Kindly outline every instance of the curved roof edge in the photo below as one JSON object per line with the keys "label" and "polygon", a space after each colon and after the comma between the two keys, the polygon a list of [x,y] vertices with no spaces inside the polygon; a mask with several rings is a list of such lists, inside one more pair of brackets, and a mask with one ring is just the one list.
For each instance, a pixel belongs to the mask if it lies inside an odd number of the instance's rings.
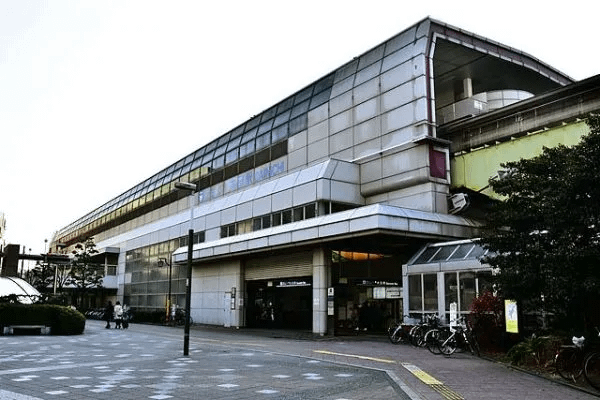
{"label": "curved roof edge", "polygon": [[458,40],[463,44],[481,51],[497,55],[501,58],[537,72],[562,85],[572,84],[575,80],[569,76],[537,58],[523,51],[465,30],[435,19],[428,17],[417,24],[427,21],[431,22],[430,36],[433,32],[444,35],[451,39]]}

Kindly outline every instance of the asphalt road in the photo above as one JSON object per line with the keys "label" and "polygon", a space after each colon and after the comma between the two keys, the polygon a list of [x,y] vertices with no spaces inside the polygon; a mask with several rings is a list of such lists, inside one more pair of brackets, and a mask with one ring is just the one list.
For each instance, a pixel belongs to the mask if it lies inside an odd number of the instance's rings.
{"label": "asphalt road", "polygon": [[41,399],[318,399],[345,400],[370,399],[544,399],[593,399],[594,395],[535,376],[511,369],[497,363],[463,354],[456,354],[449,358],[432,354],[425,350],[403,345],[394,346],[383,338],[363,336],[353,337],[317,338],[296,332],[240,330],[194,326],[190,334],[190,356],[183,357],[183,329],[132,323],[128,330],[105,329],[102,321],[87,321],[85,334],[76,336],[0,336],[0,399],[36,400]]}

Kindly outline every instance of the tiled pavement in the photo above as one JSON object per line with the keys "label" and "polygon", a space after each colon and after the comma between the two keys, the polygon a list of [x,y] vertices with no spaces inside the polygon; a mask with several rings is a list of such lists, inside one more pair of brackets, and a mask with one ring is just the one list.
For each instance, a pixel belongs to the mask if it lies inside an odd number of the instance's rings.
{"label": "tiled pavement", "polygon": [[282,332],[263,332],[202,327],[193,327],[191,334],[189,356],[183,357],[183,330],[178,328],[132,324],[129,330],[106,330],[101,321],[88,321],[83,336],[0,336],[0,400],[75,399],[318,399],[345,400],[374,399],[450,400],[471,399],[559,400],[566,399],[594,399],[594,395],[523,373],[489,361],[462,354],[450,358],[433,355],[426,350],[392,345],[383,338],[365,337],[316,338]]}
{"label": "tiled pavement", "polygon": [[80,336],[0,336],[0,399],[151,399],[271,399],[276,398],[299,399],[386,399],[403,397],[383,372],[263,351],[241,349],[239,344],[233,347],[218,341],[191,342],[189,357],[182,357],[181,330],[132,324],[132,330],[106,330],[96,321],[88,321],[85,334]]}

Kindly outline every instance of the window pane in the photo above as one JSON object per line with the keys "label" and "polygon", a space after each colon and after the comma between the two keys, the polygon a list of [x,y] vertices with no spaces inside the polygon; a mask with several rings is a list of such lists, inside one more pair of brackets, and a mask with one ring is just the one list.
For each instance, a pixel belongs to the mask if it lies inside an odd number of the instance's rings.
{"label": "window pane", "polygon": [[226,154],[226,158],[225,163],[228,164],[229,164],[237,160],[238,158],[238,150],[237,148],[231,151]]}
{"label": "window pane", "polygon": [[242,136],[239,136],[239,137],[232,139],[227,145],[227,150],[230,150],[234,148],[239,146],[240,142],[241,142]]}
{"label": "window pane", "polygon": [[414,311],[421,311],[422,309],[421,292],[422,294],[421,287],[421,274],[417,275],[411,275],[408,277],[409,283],[409,310]]}
{"label": "window pane", "polygon": [[246,143],[240,146],[240,158],[253,154],[255,151],[255,141],[253,140],[251,141]]}
{"label": "window pane", "polygon": [[429,274],[423,275],[424,299],[424,307],[425,311],[434,311],[438,310],[437,283],[437,274]]}
{"label": "window pane", "polygon": [[441,247],[440,251],[433,257],[431,261],[433,262],[444,261],[449,257],[456,248],[456,245],[452,246],[445,246]]}
{"label": "window pane", "polygon": [[421,264],[428,263],[429,261],[432,257],[439,249],[439,247],[428,247],[414,262],[414,264]]}
{"label": "window pane", "polygon": [[224,146],[221,146],[215,150],[214,157],[220,156],[221,155],[225,153],[226,149],[226,145],[222,145]]}
{"label": "window pane", "polygon": [[247,132],[243,135],[241,143],[244,143],[253,139],[256,137],[257,128],[255,128],[248,132]]}
{"label": "window pane", "polygon": [[271,225],[271,216],[269,215],[262,217],[262,228],[265,229],[270,227]]}
{"label": "window pane", "polygon": [[251,120],[246,123],[246,128],[245,126],[246,131],[250,130],[250,129],[254,128],[259,124],[260,120],[260,115],[258,115]]}
{"label": "window pane", "polygon": [[303,114],[298,117],[290,121],[289,126],[289,135],[292,135],[305,129],[307,129],[308,123],[308,119],[307,114]]}
{"label": "window pane", "polygon": [[258,129],[258,135],[262,134],[271,130],[273,124],[273,120],[272,119],[260,125]]}
{"label": "window pane", "polygon": [[311,85],[310,87],[308,87],[302,91],[296,94],[294,104],[297,104],[305,100],[309,99],[310,95],[311,96],[313,88]]}
{"label": "window pane", "polygon": [[281,213],[274,213],[272,216],[272,224],[273,226],[277,226],[281,225]]}
{"label": "window pane", "polygon": [[224,156],[220,156],[220,157],[215,158],[212,163],[212,167],[213,169],[217,169],[223,167],[224,165]]}
{"label": "window pane", "polygon": [[316,204],[312,204],[305,206],[305,212],[304,210],[305,215],[305,219],[312,218],[314,218],[316,215]]}
{"label": "window pane", "polygon": [[275,118],[274,126],[276,127],[290,120],[291,111],[289,110],[288,110],[283,113],[279,115]]}
{"label": "window pane", "polygon": [[292,223],[292,211],[290,210],[284,210],[282,213],[282,224]]}
{"label": "window pane", "polygon": [[258,150],[269,146],[271,141],[271,137],[270,133],[268,133],[261,136],[257,137],[256,142],[256,150]]}
{"label": "window pane", "polygon": [[472,272],[463,272],[459,273],[460,285],[461,311],[469,311],[471,303],[475,297],[475,274]]}
{"label": "window pane", "polygon": [[484,293],[488,291],[493,291],[493,286],[491,282],[492,280],[492,275],[491,271],[483,271],[485,272],[481,272],[477,273],[477,278],[478,280],[477,285],[478,295],[482,295]]}
{"label": "window pane", "polygon": [[288,109],[291,108],[291,107],[293,103],[293,97],[290,97],[280,103],[277,108],[277,112],[280,113],[283,111]]}
{"label": "window pane", "polygon": [[299,104],[292,109],[291,113],[290,118],[294,118],[308,111],[309,103],[309,101],[302,102],[304,103]]}
{"label": "window pane", "polygon": [[450,304],[454,302],[454,303],[458,303],[457,282],[456,272],[451,273],[447,273],[444,275],[445,285],[445,301],[446,311],[450,311]]}
{"label": "window pane", "polygon": [[459,259],[463,259],[469,252],[473,247],[475,245],[471,243],[466,243],[468,244],[463,244],[459,246],[459,247],[453,255],[452,254],[451,260]]}
{"label": "window pane", "polygon": [[472,259],[473,258],[479,258],[479,257],[483,256],[486,251],[483,247],[479,246],[475,246],[475,247],[468,256],[468,258]]}
{"label": "window pane", "polygon": [[263,229],[262,228],[261,224],[262,220],[261,218],[254,218],[253,221],[253,228],[252,226],[253,231],[257,231],[261,229]]}
{"label": "window pane", "polygon": [[271,133],[272,139],[272,143],[274,143],[278,141],[287,137],[288,135],[288,124],[284,124],[274,129]]}
{"label": "window pane", "polygon": [[293,220],[296,221],[300,221],[304,219],[303,214],[303,207],[298,207],[293,209]]}

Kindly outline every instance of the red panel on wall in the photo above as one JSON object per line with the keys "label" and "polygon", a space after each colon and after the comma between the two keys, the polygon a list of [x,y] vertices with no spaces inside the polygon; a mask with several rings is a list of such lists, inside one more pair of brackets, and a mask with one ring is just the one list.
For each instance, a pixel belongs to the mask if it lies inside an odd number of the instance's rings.
{"label": "red panel on wall", "polygon": [[433,177],[445,179],[446,177],[446,154],[443,152],[435,150],[431,145],[429,149],[430,167],[430,175]]}

